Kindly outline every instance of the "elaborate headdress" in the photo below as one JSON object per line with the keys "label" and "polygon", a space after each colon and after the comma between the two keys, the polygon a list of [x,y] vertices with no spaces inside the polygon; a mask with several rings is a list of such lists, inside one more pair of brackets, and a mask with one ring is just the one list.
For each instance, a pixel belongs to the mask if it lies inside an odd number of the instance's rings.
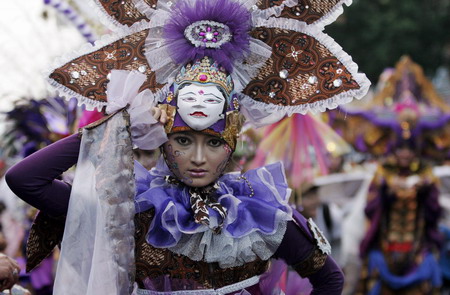
{"label": "elaborate headdress", "polygon": [[[232,93],[236,103],[229,103],[235,110],[238,106],[248,120],[258,126],[272,123],[287,114],[323,111],[349,101],[354,97],[361,98],[366,92],[370,84],[364,75],[357,73],[357,66],[344,51],[332,39],[322,32],[325,25],[331,23],[342,11],[342,5],[349,1],[314,1],[300,2],[289,0],[277,2],[263,1],[221,0],[217,1],[197,0],[161,1],[145,0],[125,1],[97,1],[98,6],[103,13],[112,30],[119,34],[115,37],[104,38],[93,47],[86,47],[50,73],[50,82],[64,95],[77,97],[81,103],[101,109],[111,104],[106,92],[111,72],[115,70],[135,71],[146,76],[138,91],[148,90],[153,98],[161,102],[168,98],[174,86],[189,80],[202,83],[211,78],[208,73],[225,71],[230,76],[214,77],[213,82],[219,85],[227,93]],[[211,59],[211,68],[202,73],[198,65],[206,55]]]}
{"label": "elaborate headdress", "polygon": [[[217,132],[232,148],[240,127],[233,118],[241,113],[251,122],[259,126],[275,122],[287,114],[321,111],[363,96],[367,91],[370,84],[364,75],[357,73],[357,67],[335,42],[323,32],[323,27],[335,20],[348,0],[325,1],[317,0],[300,1],[294,0],[277,1],[237,0],[112,0],[100,1],[96,3],[117,35],[96,43],[95,47],[89,46],[67,59],[48,75],[51,83],[64,95],[77,97],[81,103],[105,110],[111,114],[125,108],[130,116],[111,116],[107,124],[84,130],[77,171],[79,176],[86,178],[86,173],[94,174],[98,170],[105,170],[91,178],[92,183],[74,182],[71,200],[77,199],[78,211],[67,215],[67,226],[87,234],[81,244],[79,235],[65,236],[62,254],[59,262],[56,293],[69,294],[64,279],[79,285],[78,293],[91,294],[83,290],[93,290],[111,294],[126,294],[132,285],[128,276],[130,267],[135,262],[129,254],[133,252],[133,228],[131,220],[135,212],[133,206],[134,182],[131,145],[135,144],[142,149],[155,148],[165,141],[161,133],[154,134],[145,128],[156,120],[147,111],[158,103],[165,107],[170,118],[165,131],[173,132],[182,127],[193,127],[183,120],[177,122],[177,115],[183,115],[175,107],[178,92],[183,91],[201,95],[202,89],[195,88],[213,81],[226,95],[218,94],[213,121],[200,132]],[[74,247],[96,254],[89,266],[84,266],[74,279],[71,264],[79,264]],[[88,228],[97,223],[98,235],[94,237]],[[111,199],[111,190],[96,190],[100,187],[118,189]],[[92,202],[97,211],[83,209]],[[190,115],[204,117],[201,111],[193,111]],[[131,123],[131,138],[124,127]],[[177,86],[177,76],[181,84],[194,83],[188,86]],[[78,246],[70,247],[72,237]],[[218,105],[225,107],[218,115]],[[83,198],[97,201],[79,201]],[[87,281],[96,283],[83,286]],[[107,264],[96,262],[109,260]],[[186,96],[186,103],[192,99]],[[117,212],[118,218],[111,211]]]}
{"label": "elaborate headdress", "polygon": [[213,61],[207,57],[202,58],[204,59],[198,60],[192,64],[188,64],[184,67],[181,70],[176,77],[175,82],[178,87],[186,83],[198,83],[202,85],[207,85],[211,83],[219,86],[227,95],[229,97],[234,89],[233,81],[229,75],[225,72],[224,68],[220,68],[217,62]]}
{"label": "elaborate headdress", "polygon": [[330,114],[332,126],[341,132],[345,139],[360,151],[369,153],[376,156],[380,156],[388,154],[398,147],[406,144],[420,152],[419,156],[427,157],[436,160],[448,159],[450,143],[449,123],[450,119],[450,107],[439,96],[435,91],[430,81],[427,80],[420,66],[416,64],[408,57],[403,57],[397,64],[395,69],[384,84],[385,86],[376,93],[373,99],[364,109],[356,110],[349,110],[345,109],[338,113]]}

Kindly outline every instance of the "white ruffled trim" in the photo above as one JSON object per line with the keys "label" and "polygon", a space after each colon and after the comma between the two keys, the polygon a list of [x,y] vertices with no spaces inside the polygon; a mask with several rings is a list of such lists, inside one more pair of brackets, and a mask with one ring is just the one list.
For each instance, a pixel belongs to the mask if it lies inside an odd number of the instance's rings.
{"label": "white ruffled trim", "polygon": [[[231,74],[234,84],[234,92],[240,93],[258,73],[260,69],[270,57],[272,54],[271,48],[267,44],[260,40],[254,38],[250,38],[249,42],[249,46],[250,52],[242,59],[237,60],[233,64],[233,71]],[[251,60],[251,66],[249,66],[246,60]]]}
{"label": "white ruffled trim", "polygon": [[[168,48],[171,44],[166,44],[162,34],[162,28],[170,16],[170,7],[166,4],[170,1],[164,0],[159,1],[157,5],[158,13],[155,14],[156,10],[149,6],[141,0],[134,0],[137,8],[149,18],[151,19],[150,31],[145,43],[146,53],[145,55],[150,66],[156,75],[156,82],[162,84],[172,84],[176,75],[183,65],[179,65],[175,64],[170,56]],[[271,50],[264,42],[250,37],[250,53],[241,59],[233,61],[233,72],[231,75],[235,85],[235,92],[241,92],[252,78],[258,73],[259,69],[271,55]],[[249,9],[256,4],[256,0],[243,0],[237,1]],[[245,60],[252,60],[252,67],[246,66]],[[297,0],[288,0],[296,3]]]}
{"label": "white ruffled trim", "polygon": [[145,20],[145,19],[138,22],[133,23],[133,25],[129,26],[122,24],[106,12],[102,5],[100,4],[100,0],[96,0],[92,1],[88,1],[88,2],[90,6],[96,13],[101,23],[103,24],[110,30],[117,33],[129,31],[127,30],[132,29],[137,29],[141,27],[146,26],[148,25],[149,21]]}
{"label": "white ruffled trim", "polygon": [[233,2],[237,2],[239,3],[247,9],[249,10],[257,4],[258,0],[238,0]]}
{"label": "white ruffled trim", "polygon": [[[287,186],[285,170],[281,162],[278,164],[274,164],[256,169],[256,174],[266,189],[267,193],[273,197],[275,201],[272,208],[275,212],[274,225],[271,231],[263,232],[257,228],[249,229],[237,237],[227,230],[227,226],[238,222],[238,207],[242,201],[235,194],[239,195],[239,191],[234,191],[230,182],[239,181],[240,172],[227,173],[218,183],[225,193],[219,197],[218,202],[224,201],[229,204],[227,208],[227,216],[223,221],[222,234],[214,234],[212,230],[218,226],[218,217],[210,214],[210,224],[198,226],[192,230],[181,230],[178,215],[177,204],[172,199],[163,209],[161,220],[163,226],[177,240],[166,247],[172,252],[186,256],[195,261],[216,262],[223,268],[239,266],[257,259],[268,260],[278,248],[285,234],[287,222],[292,220],[292,209],[288,202],[292,192]],[[141,173],[149,173],[152,179],[146,191],[151,188],[159,188],[164,189],[172,186],[163,179],[167,175],[172,175],[165,161],[161,155],[156,166],[147,172],[138,162],[135,167],[135,174],[139,183],[141,178],[146,179]],[[175,224],[171,223],[171,226],[167,226],[164,216],[166,213],[173,217]],[[285,184],[286,188],[283,192],[279,192],[279,186]],[[274,173],[280,173],[282,180],[274,178]],[[138,207],[140,203],[138,195],[137,200]]]}
{"label": "white ruffled trim", "polygon": [[59,83],[50,77],[51,73],[73,60],[96,51],[107,45],[113,43],[130,35],[149,28],[149,23],[147,23],[137,26],[130,27],[119,34],[111,35],[104,35],[93,45],[89,43],[84,44],[81,48],[70,53],[64,55],[56,59],[46,72],[44,72],[45,78],[49,83],[50,90],[56,90],[58,95],[69,100],[73,97],[77,98],[79,105],[85,105],[87,110],[94,110],[95,108],[100,112],[104,106],[107,106],[107,102],[97,101],[84,96],[74,91]]}
{"label": "white ruffled trim", "polygon": [[330,24],[334,22],[343,12],[344,11],[343,6],[345,3],[348,7],[352,4],[352,0],[341,0],[340,2],[335,5],[331,11],[320,18],[316,21],[309,25],[319,27],[323,29],[325,26]]}
{"label": "white ruffled trim", "polygon": [[275,6],[262,10],[258,9],[252,11],[252,19],[260,19],[258,18],[266,19],[272,16],[279,17],[285,7],[292,7],[298,4],[298,0],[285,0],[281,5]]}
{"label": "white ruffled trim", "polygon": [[280,217],[276,222],[278,225],[275,229],[273,234],[264,234],[258,231],[254,231],[247,235],[240,238],[234,238],[224,233],[218,235],[209,230],[201,233],[191,234],[184,234],[176,246],[168,248],[172,252],[186,256],[195,261],[204,261],[208,263],[213,263],[217,262],[221,268],[227,268],[241,266],[247,263],[254,261],[258,258],[262,260],[267,260],[271,258],[278,248],[284,236],[287,226],[287,220]]}
{"label": "white ruffled trim", "polygon": [[[360,89],[356,90],[350,90],[339,94],[322,101],[295,106],[283,106],[257,101],[246,95],[241,94],[239,104],[240,102],[241,107],[246,109],[243,113],[248,121],[257,127],[260,127],[275,123],[279,119],[270,120],[272,119],[265,120],[276,112],[276,117],[272,118],[280,118],[280,119],[286,115],[290,116],[295,113],[305,114],[308,112],[315,113],[324,112],[328,109],[335,109],[340,105],[348,103],[352,101],[354,97],[358,97],[361,93]],[[255,111],[261,113],[262,109],[266,113],[268,117],[259,117],[259,119],[250,115],[248,118],[248,113]]]}
{"label": "white ruffled trim", "polygon": [[168,291],[157,291],[142,289],[136,289],[136,295],[224,295],[233,293],[239,291],[239,295],[252,295],[244,289],[254,285],[258,284],[260,280],[260,276],[254,276],[250,278],[230,285],[227,285],[218,289],[206,289],[190,290]]}
{"label": "white ruffled trim", "polygon": [[170,56],[168,48],[171,44],[166,44],[164,39],[162,35],[162,27],[151,27],[148,35],[145,41],[145,46],[144,44],[146,50],[144,54],[150,67],[155,73],[155,78],[157,83],[162,84],[172,84],[176,75],[179,71],[183,65],[179,65],[175,64]]}
{"label": "white ruffled trim", "polygon": [[164,15],[168,15],[168,11],[165,7],[160,4],[163,1],[161,0],[157,2],[157,7],[156,9],[151,7],[146,3],[142,0],[133,0],[133,4],[134,3],[136,8],[149,19],[152,24],[152,26],[161,26],[162,24],[157,20],[158,18],[155,13],[158,9],[158,13],[159,15],[162,11]]}
{"label": "white ruffled trim", "polygon": [[358,66],[352,59],[350,55],[348,55],[336,41],[322,31],[316,26],[305,25],[302,23],[294,20],[271,18],[267,20],[263,20],[258,24],[261,26],[292,30],[303,33],[315,38],[317,40],[329,50],[347,69],[353,76],[354,80],[362,87],[352,95],[359,99],[363,97],[367,92],[371,83],[363,73],[358,73]]}
{"label": "white ruffled trim", "polygon": [[[315,26],[322,30],[325,26],[334,22],[343,12],[343,6],[345,3],[348,7],[352,4],[352,0],[342,0],[334,6],[331,11],[324,15],[320,18],[314,22],[309,25],[301,21],[293,19],[289,19],[289,20],[301,23],[303,23],[308,26]],[[292,7],[298,4],[298,0],[285,0],[281,5],[268,8],[264,10],[256,10],[252,12],[252,16],[253,16],[255,20],[262,19],[266,19],[270,17],[280,17],[282,10],[286,7]],[[284,20],[287,18],[280,18]]]}
{"label": "white ruffled trim", "polygon": [[[358,73],[358,68],[357,64],[353,62],[351,57],[328,35],[321,31],[320,27],[308,25],[305,23],[290,19],[270,18],[268,20],[258,19],[255,25],[263,27],[285,29],[303,33],[313,37],[327,48],[347,69],[352,75],[356,82],[360,85],[360,89],[355,89],[346,91],[332,97],[324,101],[320,101],[296,106],[283,106],[259,102],[243,94],[240,95],[240,101],[241,107],[245,108],[244,114],[248,115],[255,112],[259,113],[266,112],[268,116],[275,112],[281,112],[285,115],[291,115],[297,113],[306,114],[309,110],[313,113],[326,111],[326,109],[333,109],[340,105],[352,101],[354,97],[358,99],[364,97],[369,89],[371,83],[363,73]],[[262,126],[269,124],[264,121],[263,117],[256,118],[250,115],[247,119],[255,125]]]}
{"label": "white ruffled trim", "polygon": [[[240,237],[233,237],[231,233],[227,231],[227,226],[237,222],[237,209],[241,200],[232,194],[232,190],[221,196],[218,200],[220,204],[225,198],[227,203],[233,204],[228,207],[228,214],[224,221],[222,233],[218,235],[209,230],[204,231],[206,227],[201,227],[196,230],[202,231],[192,234],[182,233],[181,240],[174,246],[169,248],[172,252],[184,255],[195,261],[203,260],[209,263],[216,262],[223,268],[239,266],[257,259],[268,260],[275,252],[278,248],[283,238],[286,231],[287,221],[292,219],[292,211],[288,201],[291,194],[291,190],[287,188],[284,194],[280,194],[277,188],[272,175],[273,171],[266,168],[267,167],[258,168],[256,172],[261,182],[273,196],[278,204],[283,205],[288,211],[277,209],[274,221],[275,226],[271,232],[262,232],[258,229],[254,228]],[[210,216],[210,223],[209,228],[213,228],[219,224],[216,217]],[[282,165],[279,171],[282,175],[283,183],[286,183],[286,176]],[[226,185],[225,182],[219,182],[220,186]],[[229,173],[238,177],[239,173]]]}
{"label": "white ruffled trim", "polygon": [[[177,0],[158,0],[157,5],[156,9],[155,9],[151,7],[146,3],[142,0],[133,0],[135,7],[149,19],[153,22],[153,19],[155,11],[158,10],[158,15],[160,11],[170,12],[172,7],[168,5],[168,2],[171,2],[173,6],[174,5],[179,1]],[[233,1],[239,3],[245,7],[246,9],[251,10],[253,6],[257,5],[257,0],[240,0],[236,1]],[[192,4],[196,0],[190,0]],[[296,0],[286,0],[289,1],[298,1]]]}
{"label": "white ruffled trim", "polygon": [[[350,90],[323,101],[297,106],[279,106],[256,101],[245,95],[241,95],[241,105],[247,109],[247,114],[253,113],[255,108],[262,109],[270,115],[274,112],[283,112],[288,115],[295,113],[317,112],[335,108],[340,104],[348,103],[355,97],[359,99],[367,93],[370,83],[364,74],[357,73],[357,66],[352,60],[332,38],[322,32],[324,26],[334,21],[343,11],[343,4],[351,5],[352,0],[343,0],[336,5],[333,10],[311,25],[293,19],[277,18],[272,17],[265,19],[268,15],[279,15],[285,6],[291,7],[297,4],[297,0],[287,0],[282,5],[264,10],[256,10],[252,12],[254,27],[262,26],[293,30],[312,36],[328,48],[350,72],[361,88],[357,90]],[[111,29],[117,32],[118,36],[104,36],[92,46],[87,44],[77,51],[60,58],[52,70],[47,72],[48,77],[53,70],[67,63],[61,60],[69,61],[93,52],[107,45],[134,33],[147,29],[151,31],[148,36],[145,44],[147,61],[156,75],[156,81],[161,84],[166,84],[164,88],[159,90],[155,94],[161,102],[167,94],[168,88],[173,82],[175,75],[181,66],[174,65],[165,46],[163,38],[155,33],[166,21],[170,14],[170,8],[167,4],[167,0],[158,1],[158,14],[154,15],[155,10],[141,0],[134,0],[135,5],[138,10],[149,18],[152,17],[151,21],[141,21],[134,24],[130,27],[121,24],[105,12],[99,1],[95,0],[97,10],[100,11],[99,16],[107,24],[114,25]],[[242,61],[235,61],[232,76],[235,83],[235,92],[241,92],[260,68],[259,66],[246,67]],[[58,83],[50,78],[46,78],[49,82],[58,92],[62,96],[68,99],[75,96],[81,105],[86,105],[86,108],[91,110],[95,108],[100,110],[109,103],[92,100],[83,96]],[[245,58],[258,56],[258,64],[264,63],[270,56],[270,50],[260,50],[264,47],[257,40],[251,39],[251,53]],[[254,0],[237,1],[249,8],[256,4]],[[264,119],[255,121],[251,116],[247,118],[256,125],[263,125],[267,124]]]}
{"label": "white ruffled trim", "polygon": [[[152,16],[155,10],[154,8],[150,7],[147,3],[142,0],[132,0],[137,10],[146,16],[151,21],[150,17]],[[151,10],[153,10],[152,14],[148,12]]]}
{"label": "white ruffled trim", "polygon": [[103,107],[107,106],[107,102],[98,101],[87,98],[61,84],[50,78],[46,75],[50,92],[56,91],[56,95],[63,97],[68,101],[74,96],[78,101],[77,106],[85,106],[87,111],[91,111],[96,110],[100,112],[102,111]]}

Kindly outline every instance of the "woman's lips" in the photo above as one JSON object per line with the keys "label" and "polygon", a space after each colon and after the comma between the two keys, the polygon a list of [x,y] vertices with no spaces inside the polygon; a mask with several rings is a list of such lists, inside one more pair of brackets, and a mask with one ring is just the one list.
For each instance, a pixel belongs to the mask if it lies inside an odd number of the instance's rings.
{"label": "woman's lips", "polygon": [[197,111],[192,113],[191,112],[190,116],[199,117],[208,117],[207,115],[202,112]]}
{"label": "woman's lips", "polygon": [[192,169],[187,171],[189,172],[189,173],[191,177],[196,178],[200,178],[205,176],[207,172],[206,170],[202,169]]}

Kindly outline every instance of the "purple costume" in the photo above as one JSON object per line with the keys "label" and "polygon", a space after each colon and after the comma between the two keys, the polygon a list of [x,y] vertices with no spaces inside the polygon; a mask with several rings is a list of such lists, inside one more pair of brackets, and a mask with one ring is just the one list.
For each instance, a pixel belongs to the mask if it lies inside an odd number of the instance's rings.
{"label": "purple costume", "polygon": [[[440,270],[433,251],[441,247],[442,240],[437,225],[442,210],[438,202],[438,191],[435,178],[430,168],[421,163],[416,170],[405,168],[401,169],[389,163],[385,163],[378,170],[370,187],[368,202],[364,212],[370,221],[370,226],[361,244],[360,251],[361,257],[366,260],[366,265],[357,294],[390,294],[394,291],[398,294],[430,294],[437,291],[442,283]],[[396,177],[405,179],[408,177],[416,177],[420,180],[414,186],[408,187],[395,186]]]}
{"label": "purple costume", "polygon": [[[6,175],[6,181],[11,188],[20,198],[39,209],[44,213],[54,217],[58,217],[66,214],[71,190],[71,185],[56,179],[61,174],[77,162],[80,145],[80,140],[75,134],[49,146],[30,156],[9,170]],[[301,274],[307,274],[314,288],[313,294],[340,294],[342,289],[343,277],[339,268],[331,257],[325,257],[323,263],[319,266],[308,266],[308,262],[314,255],[317,249],[314,240],[303,216],[294,213],[294,221],[288,221],[286,231],[281,243],[272,258],[283,259],[287,264],[292,266]],[[263,294],[258,285],[245,289],[253,294]],[[137,243],[137,247],[142,244]]]}

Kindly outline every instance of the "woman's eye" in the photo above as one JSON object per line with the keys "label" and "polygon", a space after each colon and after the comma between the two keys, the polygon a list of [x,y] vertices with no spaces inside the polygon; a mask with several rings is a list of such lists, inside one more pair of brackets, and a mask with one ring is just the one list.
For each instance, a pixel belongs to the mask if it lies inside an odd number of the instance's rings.
{"label": "woman's eye", "polygon": [[177,137],[176,139],[175,137],[176,142],[181,145],[184,146],[189,145],[190,143],[190,139],[186,137]]}
{"label": "woman's eye", "polygon": [[210,146],[214,147],[218,147],[222,145],[222,141],[218,139],[210,139],[212,140],[208,140],[210,141],[208,142]]}

